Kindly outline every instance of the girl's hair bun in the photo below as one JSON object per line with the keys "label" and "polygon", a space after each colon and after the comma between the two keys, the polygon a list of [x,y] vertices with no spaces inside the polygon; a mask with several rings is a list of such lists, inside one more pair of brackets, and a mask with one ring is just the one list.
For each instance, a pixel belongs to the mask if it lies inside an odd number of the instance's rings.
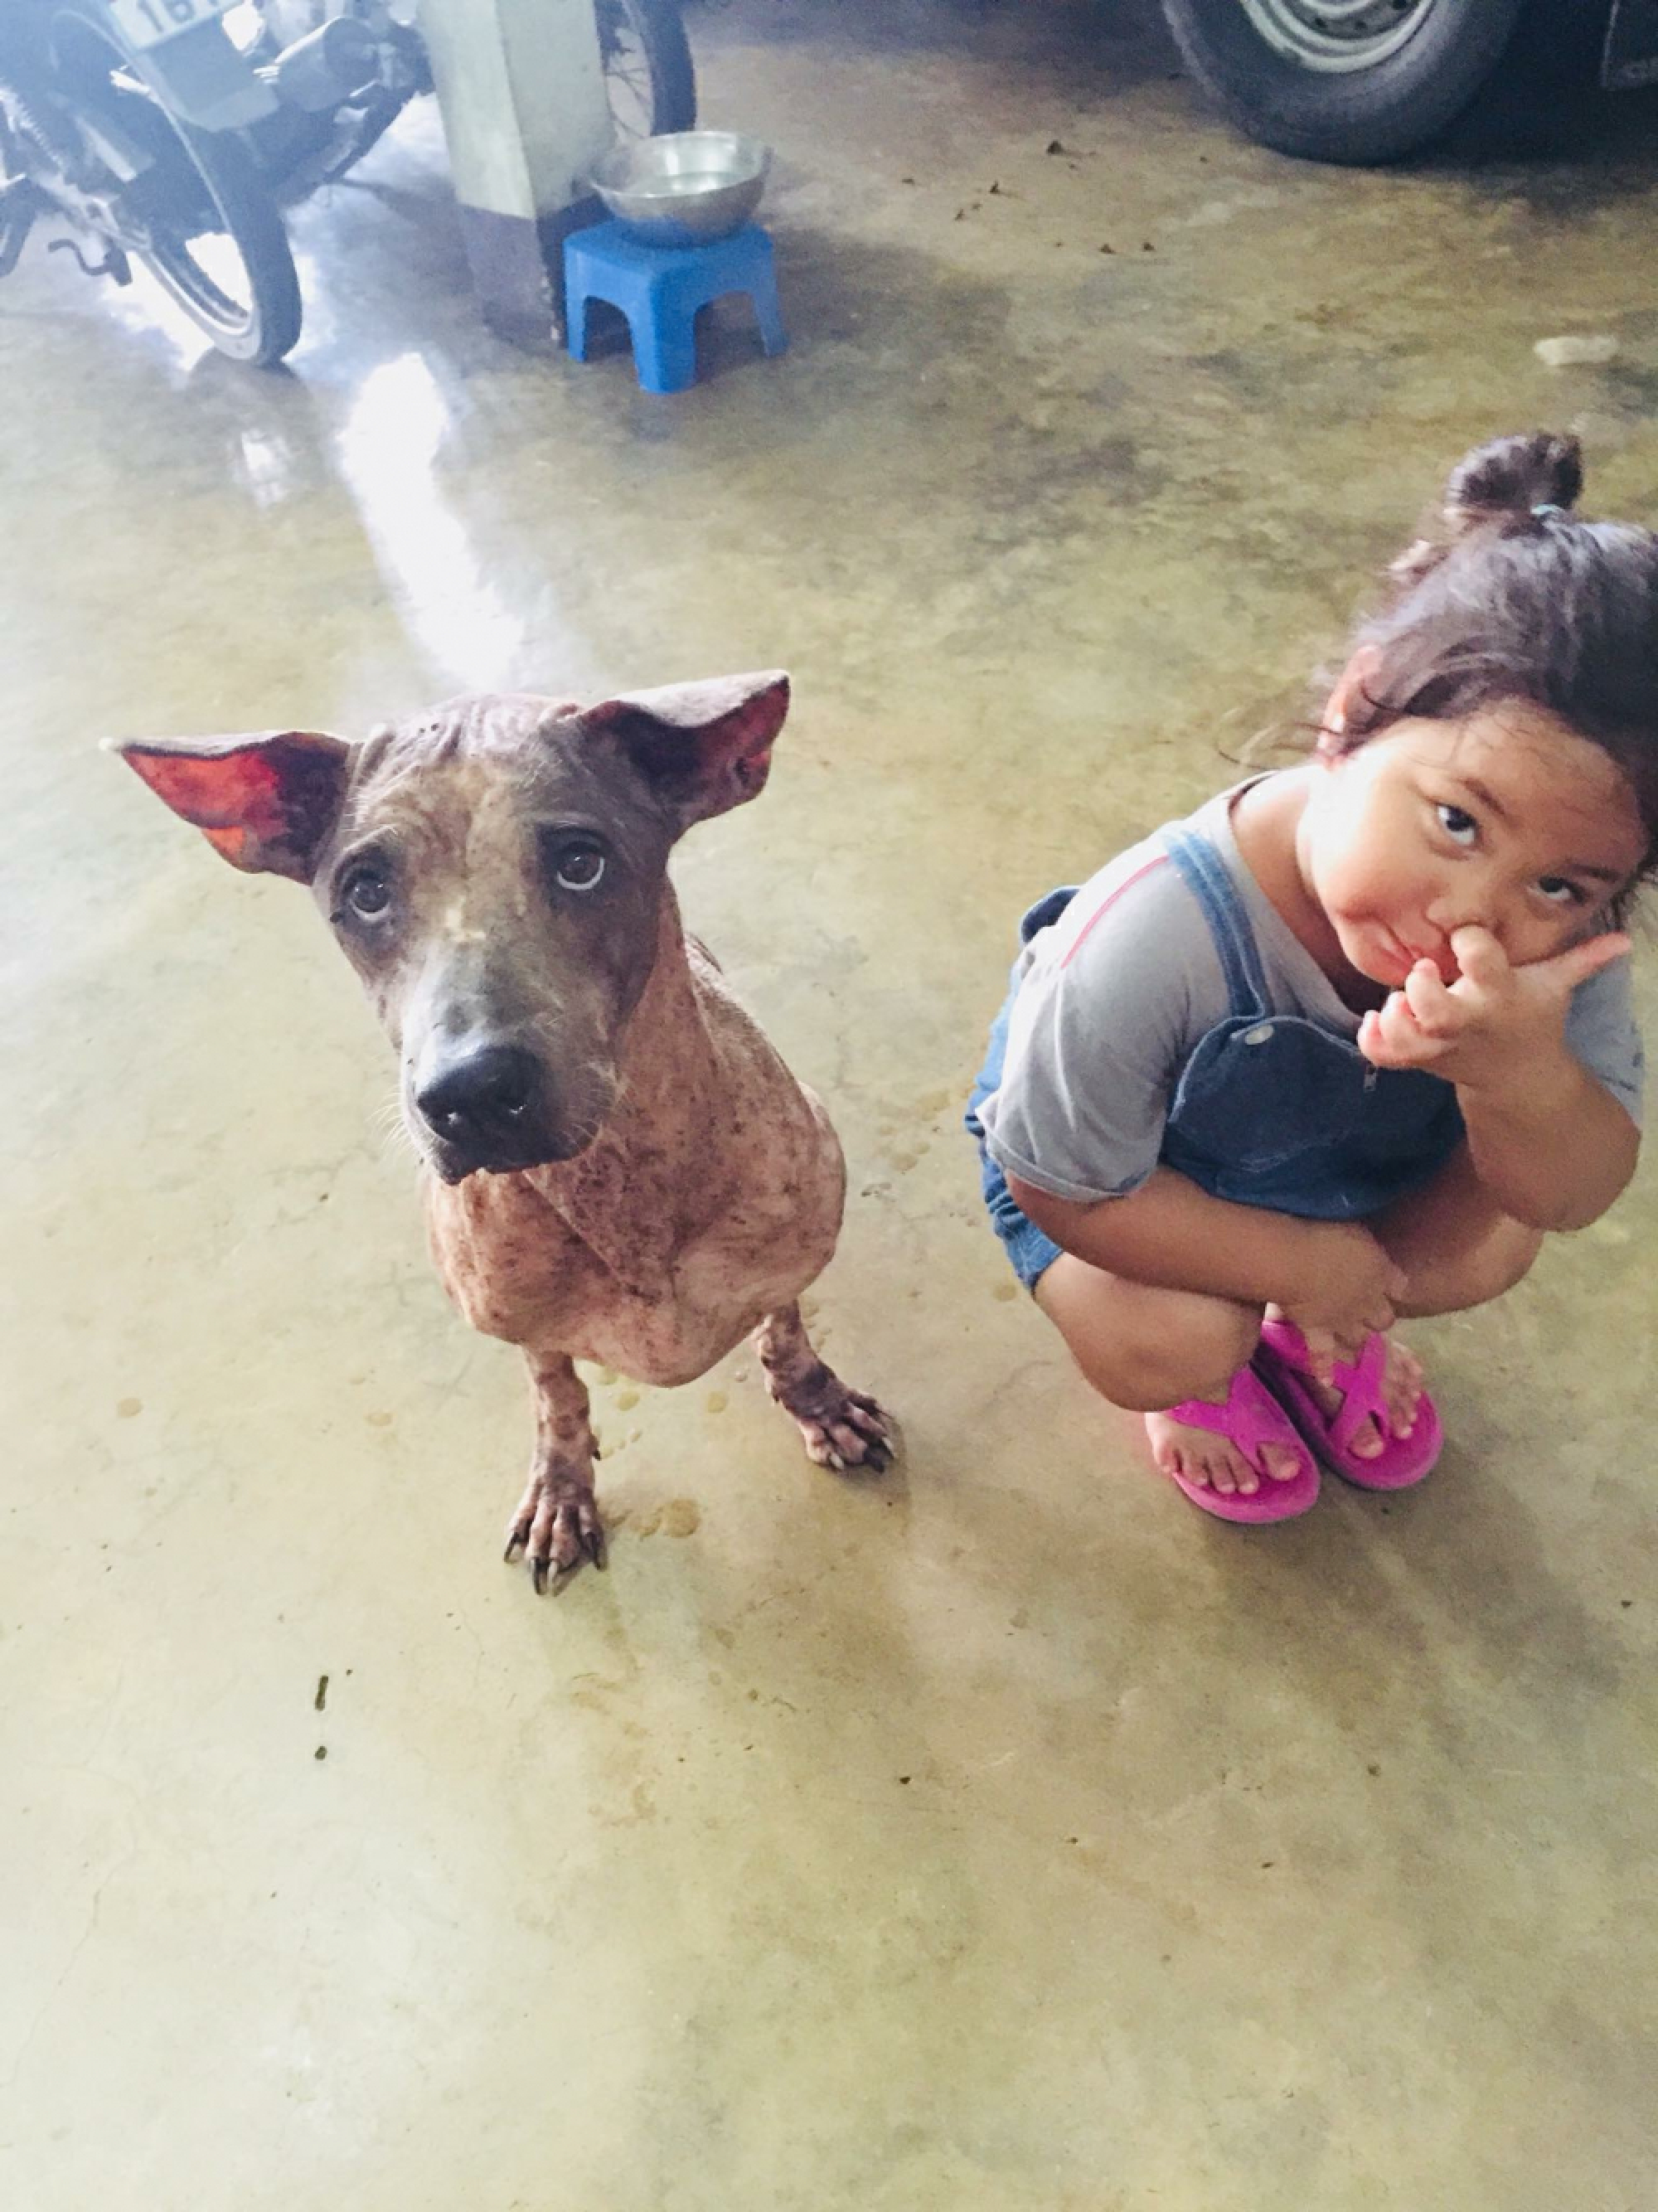
{"label": "girl's hair bun", "polygon": [[1516,515],[1528,515],[1540,504],[1569,510],[1576,502],[1582,489],[1582,449],[1576,437],[1540,432],[1503,437],[1469,453],[1453,470],[1446,488],[1442,514],[1455,539],[1476,527]]}
{"label": "girl's hair bun", "polygon": [[1470,452],[1452,469],[1437,519],[1427,524],[1422,535],[1390,564],[1388,574],[1398,592],[1409,592],[1476,532],[1501,537],[1538,534],[1551,517],[1534,514],[1538,507],[1567,510],[1576,503],[1582,487],[1582,459],[1578,440],[1570,435],[1539,432],[1503,436]]}

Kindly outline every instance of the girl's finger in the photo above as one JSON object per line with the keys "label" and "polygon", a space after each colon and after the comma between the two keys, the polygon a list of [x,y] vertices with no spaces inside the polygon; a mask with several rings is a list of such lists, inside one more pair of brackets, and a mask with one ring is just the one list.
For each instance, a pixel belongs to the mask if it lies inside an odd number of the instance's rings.
{"label": "girl's finger", "polygon": [[1363,1017],[1357,1042],[1364,1056],[1380,1068],[1398,1068],[1414,1065],[1417,1049],[1424,1041],[1421,1030],[1396,993],[1380,1011],[1371,1011]]}
{"label": "girl's finger", "polygon": [[1570,993],[1601,969],[1630,952],[1631,941],[1625,934],[1612,933],[1593,939],[1545,962],[1535,963],[1525,971],[1530,976],[1549,979]]}
{"label": "girl's finger", "polygon": [[1395,1055],[1384,1031],[1380,1013],[1372,1010],[1363,1015],[1356,1042],[1363,1055],[1378,1068],[1390,1068],[1395,1064]]}
{"label": "girl's finger", "polygon": [[1377,1021],[1384,1054],[1376,1064],[1400,1069],[1424,1069],[1432,1067],[1449,1052],[1455,1050],[1459,1035],[1447,1025],[1436,1035],[1425,1029],[1401,994],[1395,994],[1382,1011]]}
{"label": "girl's finger", "polygon": [[1326,1329],[1307,1328],[1303,1330],[1309,1364],[1316,1380],[1328,1386],[1333,1382],[1333,1365],[1335,1354],[1335,1340],[1333,1333]]}
{"label": "girl's finger", "polygon": [[1439,1035],[1458,1025],[1460,1010],[1432,962],[1424,960],[1416,963],[1404,985],[1404,996],[1424,1031],[1430,1036]]}
{"label": "girl's finger", "polygon": [[1500,988],[1510,972],[1510,964],[1497,939],[1490,931],[1478,925],[1468,925],[1454,931],[1449,942],[1462,977],[1481,990]]}
{"label": "girl's finger", "polygon": [[1389,1048],[1410,1065],[1413,1063],[1430,1040],[1404,992],[1394,992],[1385,1003],[1379,1016],[1382,1034]]}

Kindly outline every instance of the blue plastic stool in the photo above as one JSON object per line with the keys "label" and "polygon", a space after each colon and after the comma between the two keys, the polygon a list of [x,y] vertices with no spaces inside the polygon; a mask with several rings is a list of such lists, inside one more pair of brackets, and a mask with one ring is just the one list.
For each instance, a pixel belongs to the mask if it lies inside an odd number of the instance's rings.
{"label": "blue plastic stool", "polygon": [[696,247],[658,246],[643,242],[622,222],[609,222],[574,233],[564,242],[564,265],[568,345],[574,360],[587,359],[588,303],[597,298],[620,308],[629,324],[639,382],[647,391],[664,394],[689,388],[696,380],[695,319],[697,309],[729,293],[748,294],[753,300],[764,353],[780,354],[786,346],[777,292],[772,240],[761,227],[751,223],[735,234]]}

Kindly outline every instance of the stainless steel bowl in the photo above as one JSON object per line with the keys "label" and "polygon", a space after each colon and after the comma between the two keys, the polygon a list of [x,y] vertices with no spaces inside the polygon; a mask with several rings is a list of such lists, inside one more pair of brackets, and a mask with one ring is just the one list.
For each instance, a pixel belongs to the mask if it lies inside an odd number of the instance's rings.
{"label": "stainless steel bowl", "polygon": [[729,132],[695,130],[619,143],[592,165],[586,179],[610,214],[652,244],[695,246],[735,233],[750,218],[761,198],[772,157],[771,148],[756,139]]}

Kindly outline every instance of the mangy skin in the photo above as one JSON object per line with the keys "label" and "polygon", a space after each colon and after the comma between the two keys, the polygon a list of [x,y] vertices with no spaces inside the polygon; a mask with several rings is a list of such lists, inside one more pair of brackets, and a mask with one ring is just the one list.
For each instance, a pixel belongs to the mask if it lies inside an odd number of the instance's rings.
{"label": "mangy skin", "polygon": [[[624,696],[586,710],[521,694],[455,701],[355,745],[313,732],[118,748],[152,788],[238,866],[308,880],[400,1054],[404,1116],[422,1157],[432,1250],[450,1296],[472,1326],[524,1348],[537,1405],[537,1446],[507,1549],[524,1548],[537,1589],[587,1558],[604,1564],[587,1395],[572,1362],[587,1359],[649,1384],[679,1385],[704,1373],[751,1330],[773,1395],[798,1421],[811,1457],[830,1466],[886,1466],[891,1436],[881,1408],[841,1383],[812,1352],[797,1302],[833,1255],[846,1194],[842,1152],[821,1104],[795,1080],[681,922],[665,861],[683,828],[758,793],[788,702],[787,679],[772,674]],[[438,1110],[486,1054],[506,1049],[523,1074],[507,1113]],[[603,854],[598,883],[578,883]]]}
{"label": "mangy skin", "polygon": [[591,1144],[574,1159],[514,1173],[472,1175],[452,1187],[428,1176],[426,1191],[433,1254],[454,1303],[476,1329],[527,1346],[556,1349],[654,1385],[681,1385],[701,1376],[772,1311],[797,1299],[832,1257],[841,1224],[846,1179],[840,1144],[819,1102],[795,1080],[762,1033],[731,994],[706,951],[683,935],[673,893],[665,887],[655,964],[628,1028],[618,1102]]}

